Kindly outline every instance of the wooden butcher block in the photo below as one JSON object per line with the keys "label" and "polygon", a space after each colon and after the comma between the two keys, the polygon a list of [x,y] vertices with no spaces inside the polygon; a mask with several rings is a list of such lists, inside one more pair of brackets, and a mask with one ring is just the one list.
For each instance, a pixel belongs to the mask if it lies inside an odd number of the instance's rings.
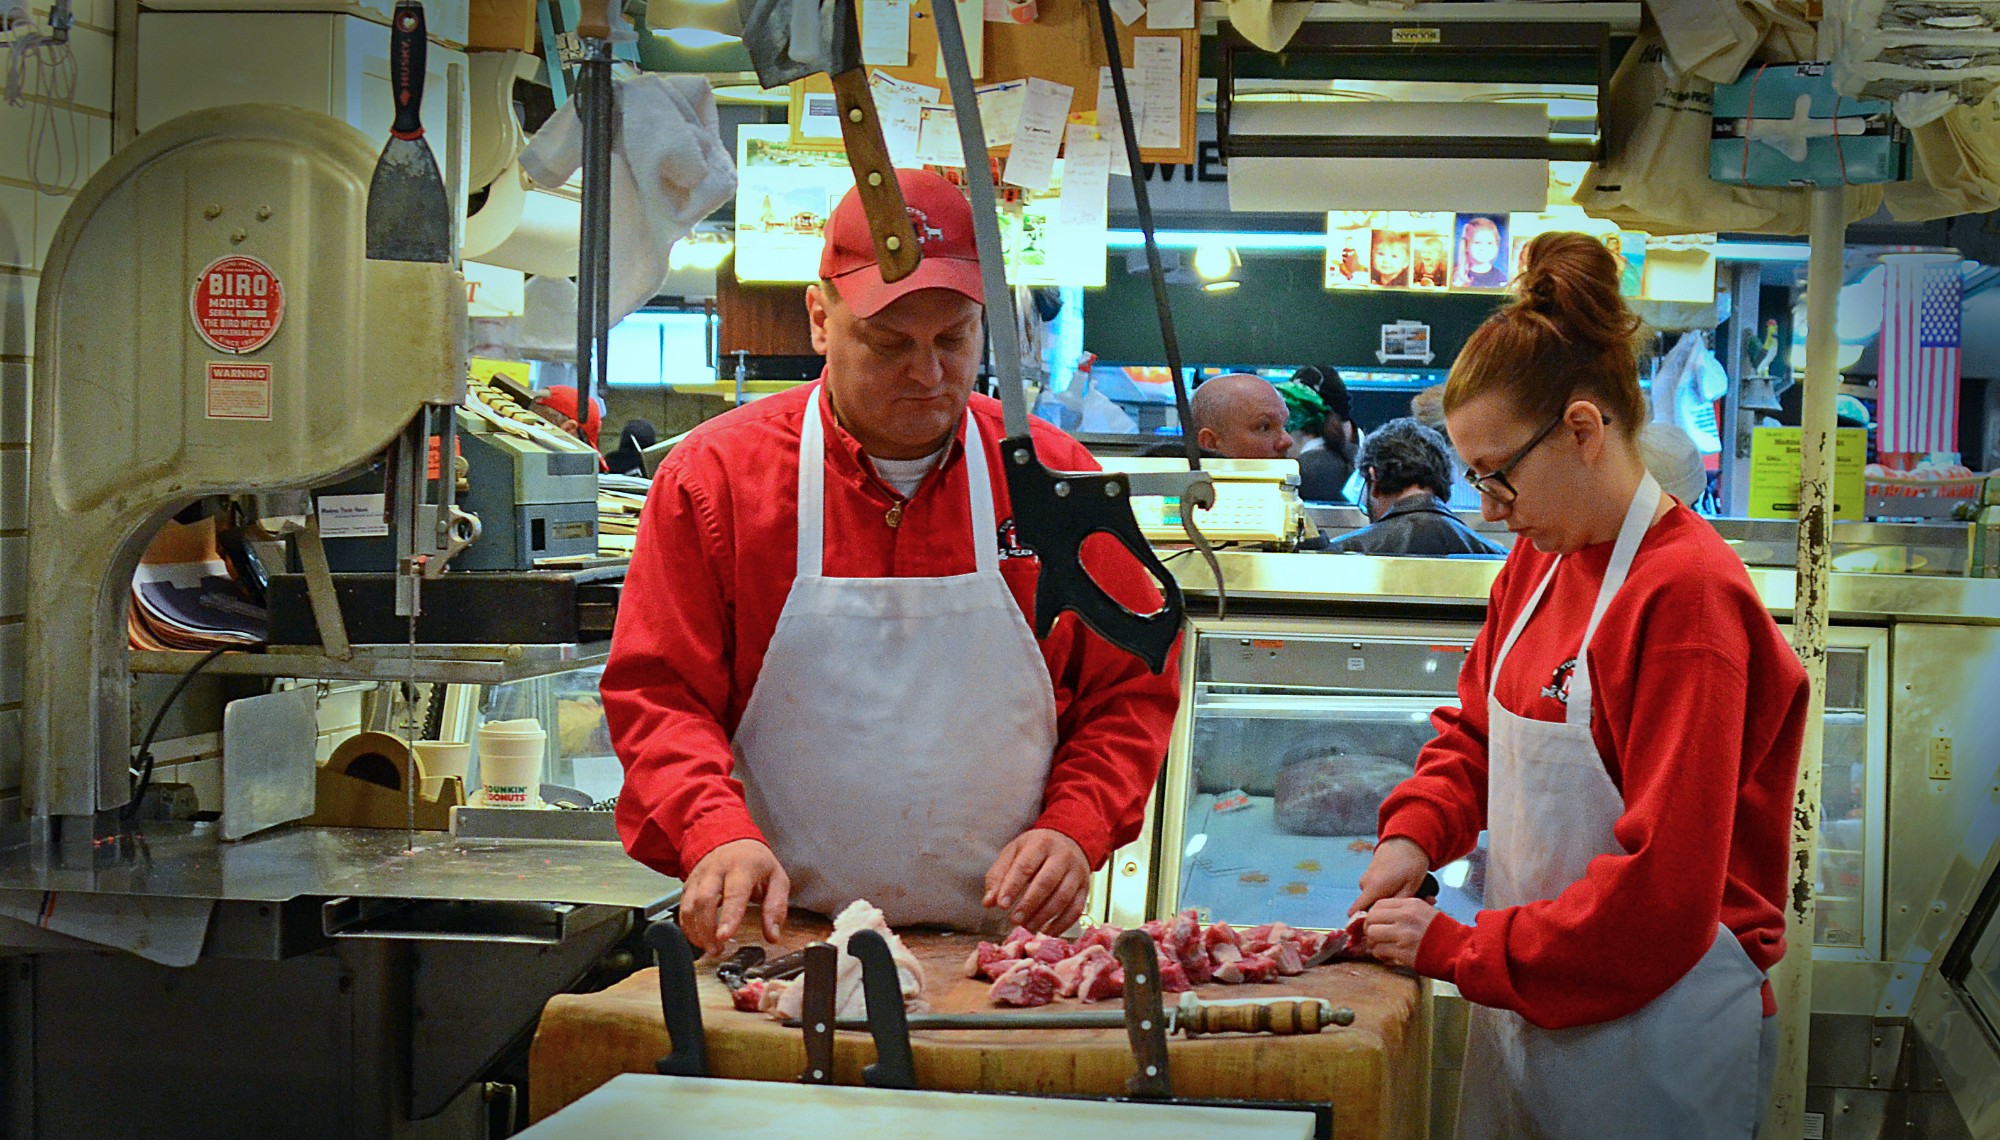
{"label": "wooden butcher block", "polygon": [[[1197,996],[1211,1000],[1262,997],[1322,998],[1355,1011],[1355,1023],[1310,1036],[1252,1035],[1170,1039],[1171,1074],[1177,1096],[1332,1103],[1337,1138],[1356,1140],[1421,1135],[1429,1101],[1428,1038],[1418,980],[1373,963],[1335,963],[1270,985],[1202,986]],[[918,1086],[935,1090],[1121,1094],[1134,1067],[1126,1035],[1123,1030],[929,1031],[911,1034]],[[656,970],[646,969],[599,993],[556,995],[545,1008],[530,1054],[531,1119],[540,1120],[623,1072],[650,1072],[671,1047],[662,1019]],[[736,1011],[709,958],[697,963],[711,1076],[795,1083],[805,1063],[802,1034],[762,1014]],[[973,935],[910,931],[901,936],[925,969],[928,999],[935,1012],[990,1012],[989,983],[964,977],[963,962],[979,939]],[[876,1059],[872,1039],[864,1032],[841,1032],[836,1043],[835,1083],[860,1086],[862,1068]],[[772,957],[801,948],[830,929],[826,921],[804,915],[790,922]],[[1042,1010],[1122,1008],[1116,1000],[1094,1004],[1062,999]],[[755,919],[743,923],[755,939]]]}

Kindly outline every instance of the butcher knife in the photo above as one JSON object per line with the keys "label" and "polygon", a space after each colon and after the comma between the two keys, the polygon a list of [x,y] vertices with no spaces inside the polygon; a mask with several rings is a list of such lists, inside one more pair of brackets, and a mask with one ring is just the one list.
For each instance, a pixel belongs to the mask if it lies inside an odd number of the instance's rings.
{"label": "butcher knife", "polygon": [[[1329,932],[1326,940],[1318,951],[1304,961],[1303,966],[1308,969],[1328,964],[1333,961],[1360,937],[1360,931],[1366,915],[1365,911],[1354,916],[1345,928]],[[1414,895],[1419,900],[1434,903],[1441,890],[1441,886],[1434,874],[1426,872]]]}
{"label": "butcher knife", "polygon": [[669,919],[660,919],[650,925],[643,936],[644,944],[655,953],[664,1021],[670,1037],[671,1052],[656,1062],[656,1069],[662,1076],[708,1076],[708,1071],[701,1008],[694,970],[694,955],[690,944],[677,923]]}
{"label": "butcher knife", "polygon": [[452,212],[436,160],[425,138],[421,117],[427,48],[426,20],[421,0],[398,0],[392,14],[389,69],[395,115],[390,134],[372,174],[365,214],[365,254],[371,260],[448,263],[452,260]]}
{"label": "butcher knife", "polygon": [[888,154],[862,55],[854,0],[772,0],[737,0],[743,39],[763,87],[774,88],[823,71],[831,77],[843,144],[870,229],[883,280],[900,281],[915,270],[921,259],[921,249]]}
{"label": "butcher knife", "polygon": [[833,1081],[835,1010],[839,950],[827,942],[814,942],[803,951],[806,961],[801,1005],[806,1067],[801,1076],[802,1083],[830,1085]]}

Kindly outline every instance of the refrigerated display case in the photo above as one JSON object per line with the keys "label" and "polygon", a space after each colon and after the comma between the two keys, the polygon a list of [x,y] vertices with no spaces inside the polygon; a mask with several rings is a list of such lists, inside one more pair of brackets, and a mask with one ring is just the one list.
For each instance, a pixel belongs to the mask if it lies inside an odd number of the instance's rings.
{"label": "refrigerated display case", "polygon": [[[1457,703],[1457,679],[1477,625],[1332,618],[1195,619],[1183,668],[1183,704],[1153,808],[1158,826],[1113,859],[1106,916],[1120,926],[1192,907],[1209,919],[1241,926],[1277,921],[1321,930],[1343,922],[1374,848],[1378,806],[1398,782],[1413,773],[1418,753],[1435,734],[1432,712]],[[1886,749],[1885,718],[1869,712],[1886,708],[1886,636],[1882,630],[1842,627],[1831,632],[1816,958],[1874,960],[1881,950]],[[1469,922],[1483,903],[1484,835],[1470,856],[1438,869],[1441,910]]]}

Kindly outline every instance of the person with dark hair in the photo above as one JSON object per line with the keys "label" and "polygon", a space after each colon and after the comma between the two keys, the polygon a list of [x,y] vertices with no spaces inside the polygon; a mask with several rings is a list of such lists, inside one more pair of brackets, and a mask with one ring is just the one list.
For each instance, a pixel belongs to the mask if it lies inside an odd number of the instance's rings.
{"label": "person with dark hair", "polygon": [[1445,504],[1453,483],[1452,468],[1444,440],[1434,431],[1407,417],[1392,420],[1370,433],[1358,451],[1356,463],[1366,482],[1362,505],[1372,524],[1329,543],[1331,552],[1416,556],[1503,555],[1507,552],[1467,527]]}
{"label": "person with dark hair", "polygon": [[[1492,588],[1485,620],[1459,676],[1459,703],[1433,714],[1439,733],[1379,811],[1379,842],[1354,904],[1376,958],[1455,985],[1472,1004],[1457,1132],[1464,1140],[1603,1137],[1609,1126],[1623,1138],[1751,1137],[1766,1104],[1777,1053],[1775,1002],[1765,972],[1785,954],[1793,800],[1810,691],[1805,673],[1734,552],[1706,522],[1664,493],[1644,464],[1638,436],[1648,417],[1634,350],[1640,326],[1620,298],[1618,265],[1599,241],[1580,233],[1543,233],[1527,244],[1512,302],[1477,329],[1452,365],[1443,401],[1447,424],[1489,521],[1502,521],[1519,537]],[[1483,910],[1467,925],[1415,897],[1426,872],[1470,854],[1483,828],[1489,835]]]}
{"label": "person with dark hair", "polygon": [[1309,433],[1303,433],[1296,455],[1300,466],[1299,496],[1305,501],[1337,503],[1348,501],[1344,490],[1353,473],[1355,450],[1359,442],[1359,432],[1352,420],[1352,398],[1338,371],[1330,367],[1309,365],[1295,371],[1293,381],[1313,391],[1326,408],[1325,414]]}
{"label": "person with dark hair", "polygon": [[605,459],[611,474],[635,476],[645,475],[640,452],[658,442],[656,430],[652,422],[642,419],[634,419],[626,422],[621,429],[619,444]]}

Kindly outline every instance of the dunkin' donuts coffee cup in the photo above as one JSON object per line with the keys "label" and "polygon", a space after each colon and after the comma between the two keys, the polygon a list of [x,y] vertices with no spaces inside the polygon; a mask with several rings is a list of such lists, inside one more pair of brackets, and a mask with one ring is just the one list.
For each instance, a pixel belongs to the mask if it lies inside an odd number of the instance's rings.
{"label": "dunkin' donuts coffee cup", "polygon": [[546,733],[540,722],[531,718],[484,723],[477,731],[482,804],[488,807],[532,808],[541,806],[539,795]]}

